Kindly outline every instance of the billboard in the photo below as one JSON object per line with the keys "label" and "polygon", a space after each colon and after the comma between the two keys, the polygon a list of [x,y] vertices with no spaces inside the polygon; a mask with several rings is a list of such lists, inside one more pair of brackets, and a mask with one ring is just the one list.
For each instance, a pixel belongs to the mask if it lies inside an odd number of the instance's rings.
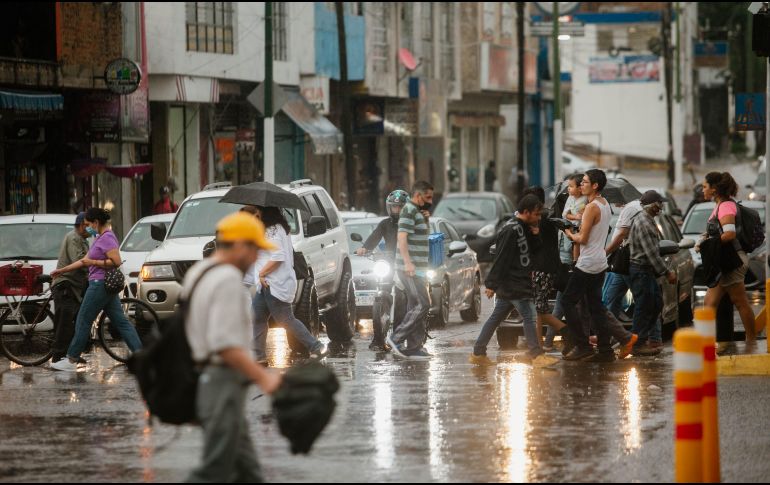
{"label": "billboard", "polygon": [[591,57],[589,67],[589,81],[593,84],[622,83],[642,83],[657,82],[661,81],[660,57],[653,55],[624,55],[626,56]]}

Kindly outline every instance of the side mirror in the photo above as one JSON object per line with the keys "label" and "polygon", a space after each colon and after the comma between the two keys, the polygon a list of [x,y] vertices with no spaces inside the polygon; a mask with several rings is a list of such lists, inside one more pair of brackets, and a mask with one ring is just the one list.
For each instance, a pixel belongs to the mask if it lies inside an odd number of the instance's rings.
{"label": "side mirror", "polygon": [[353,233],[350,235],[350,239],[355,242],[363,242],[363,239],[361,235],[357,233]]}
{"label": "side mirror", "polygon": [[675,216],[682,217],[683,215],[681,209],[677,208],[671,213]]}
{"label": "side mirror", "polygon": [[471,241],[475,239],[477,239],[478,236],[475,234],[470,233],[468,234],[463,235],[463,240],[466,241]]}
{"label": "side mirror", "polygon": [[152,223],[151,226],[150,231],[152,239],[159,242],[163,242],[167,234],[167,230],[165,225],[161,223]]}
{"label": "side mirror", "polygon": [[465,242],[459,241],[454,241],[449,244],[449,255],[450,257],[456,254],[462,253],[466,251],[468,246]]}
{"label": "side mirror", "polygon": [[663,240],[659,242],[659,252],[661,256],[668,256],[676,254],[680,251],[680,247],[678,243],[668,240]]}
{"label": "side mirror", "polygon": [[684,238],[677,246],[681,249],[690,249],[695,247],[696,242],[692,239],[688,238]]}
{"label": "side mirror", "polygon": [[313,237],[321,235],[325,233],[327,229],[326,225],[326,221],[324,217],[320,216],[311,216],[307,223],[307,225],[305,233],[305,237]]}
{"label": "side mirror", "polygon": [[751,190],[753,189],[753,186],[751,184],[747,184],[746,186],[745,184],[745,188]]}

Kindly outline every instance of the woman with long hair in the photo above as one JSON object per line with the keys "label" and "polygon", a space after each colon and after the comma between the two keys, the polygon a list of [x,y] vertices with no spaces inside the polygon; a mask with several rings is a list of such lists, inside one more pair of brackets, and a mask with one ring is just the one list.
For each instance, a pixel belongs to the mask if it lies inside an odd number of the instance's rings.
{"label": "woman with long hair", "polygon": [[254,317],[254,347],[257,354],[257,361],[267,363],[266,346],[268,327],[268,321],[271,316],[275,322],[283,327],[305,346],[311,358],[322,358],[327,354],[326,346],[311,334],[303,323],[294,316],[292,306],[297,288],[297,281],[294,269],[294,252],[290,235],[291,229],[281,209],[273,207],[261,207],[257,206],[248,210],[264,223],[266,238],[278,249],[271,251],[261,251],[256,262],[251,276],[256,287],[256,293],[253,299]]}
{"label": "woman with long hair", "polygon": [[[748,268],[748,258],[737,239],[736,220],[739,209],[734,199],[738,191],[738,185],[729,173],[712,172],[707,174],[703,183],[703,193],[705,200],[714,200],[717,205],[710,217],[707,228],[707,237],[720,239],[723,250],[736,251],[741,264],[736,268],[721,274],[715,286],[708,289],[705,299],[705,305],[716,308],[726,293],[739,312],[745,330],[746,342],[756,342],[755,317],[747,296],[744,281]],[[718,334],[724,333],[718,327]],[[731,335],[733,331],[729,330],[726,334]],[[724,336],[721,340],[719,335],[716,340],[723,341]]]}
{"label": "woman with long hair", "polygon": [[86,229],[95,240],[85,258],[65,267],[52,272],[51,276],[55,277],[84,267],[88,267],[89,279],[88,286],[77,316],[75,334],[67,351],[67,357],[52,364],[51,369],[72,372],[77,371],[77,363],[82,362],[80,356],[87,346],[91,336],[92,323],[103,309],[113,326],[118,331],[130,350],[134,352],[142,348],[142,344],[135,329],[124,314],[118,294],[108,293],[105,288],[105,277],[108,271],[121,266],[122,260],[119,250],[119,242],[111,227],[109,212],[92,206],[85,214]]}

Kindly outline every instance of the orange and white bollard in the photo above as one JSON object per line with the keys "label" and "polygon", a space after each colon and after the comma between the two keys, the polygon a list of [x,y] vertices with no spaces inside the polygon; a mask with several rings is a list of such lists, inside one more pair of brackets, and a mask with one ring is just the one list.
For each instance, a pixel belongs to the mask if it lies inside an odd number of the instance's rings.
{"label": "orange and white bollard", "polygon": [[708,307],[695,309],[694,318],[695,331],[702,337],[703,351],[702,415],[703,435],[702,445],[703,449],[703,483],[717,483],[721,482],[720,465],[720,453],[718,415],[717,381],[716,355],[715,351],[716,343],[716,313],[714,308]]}
{"label": "orange and white bollard", "polygon": [[703,338],[693,329],[679,329],[674,336],[674,380],[676,397],[674,409],[675,425],[675,480],[679,483],[703,482],[703,462],[702,449],[703,430],[702,423],[703,349]]}

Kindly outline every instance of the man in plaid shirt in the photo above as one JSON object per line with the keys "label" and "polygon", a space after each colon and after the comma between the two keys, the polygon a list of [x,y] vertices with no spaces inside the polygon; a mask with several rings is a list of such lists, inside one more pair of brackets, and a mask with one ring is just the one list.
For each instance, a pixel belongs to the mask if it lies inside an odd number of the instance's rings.
{"label": "man in plaid shirt", "polygon": [[663,307],[662,289],[656,278],[666,275],[668,282],[672,284],[676,283],[676,273],[668,269],[664,260],[659,251],[660,234],[654,219],[662,210],[664,199],[658,192],[651,190],[645,193],[640,200],[643,210],[635,218],[630,230],[630,271],[629,275],[633,297],[635,303],[632,332],[638,335],[639,339],[632,352],[633,355],[646,356],[659,354],[662,346],[661,330],[659,326],[659,317]]}

